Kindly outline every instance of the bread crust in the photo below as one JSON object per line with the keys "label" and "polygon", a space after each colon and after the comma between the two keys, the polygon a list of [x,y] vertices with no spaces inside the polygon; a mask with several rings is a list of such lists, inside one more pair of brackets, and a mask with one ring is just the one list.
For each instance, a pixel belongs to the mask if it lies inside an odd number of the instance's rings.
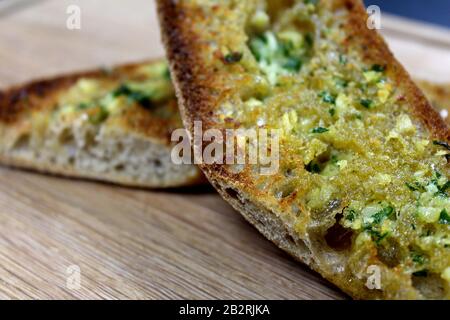
{"label": "bread crust", "polygon": [[[194,121],[201,120],[205,130],[211,127],[211,120],[221,93],[215,90],[222,85],[214,69],[206,67],[202,55],[205,39],[201,37],[207,16],[201,9],[184,7],[182,1],[166,0],[158,0],[158,10],[163,39],[170,64],[184,125],[192,132]],[[246,174],[234,174],[223,165],[200,165],[206,176],[224,198],[266,237],[298,260],[304,263],[356,299],[381,299],[385,298],[412,299],[421,297],[411,287],[411,283],[405,282],[405,290],[399,289],[392,292],[369,290],[361,279],[350,279],[344,272],[338,273],[330,271],[316,263],[316,258],[320,253],[315,250],[314,242],[320,240],[309,238],[307,234],[302,240],[297,236],[289,222],[278,212],[274,212],[264,200],[265,195],[258,192]],[[394,82],[405,94],[404,98],[411,107],[410,112],[431,132],[435,139],[448,142],[450,137],[448,127],[414,83],[407,72],[395,58],[382,38],[377,32],[366,27],[367,14],[361,2],[357,0],[332,0],[333,5],[346,7],[349,12],[349,18],[345,27],[348,43],[355,47],[359,47],[359,52],[366,63],[381,63],[387,66],[387,72]],[[217,42],[227,38],[225,34],[216,33]],[[218,4],[210,10],[223,14],[219,9],[222,5]],[[231,37],[238,37],[230,30]],[[222,26],[225,30],[229,26]],[[234,22],[229,21],[230,26]]]}

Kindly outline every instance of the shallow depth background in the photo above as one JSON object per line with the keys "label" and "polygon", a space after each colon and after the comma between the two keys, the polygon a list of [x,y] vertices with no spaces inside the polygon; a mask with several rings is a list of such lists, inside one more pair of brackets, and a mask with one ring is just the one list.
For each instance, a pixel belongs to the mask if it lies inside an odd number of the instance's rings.
{"label": "shallow depth background", "polygon": [[450,0],[365,0],[366,5],[378,5],[383,11],[394,14],[430,23],[441,25],[446,27],[450,27]]}

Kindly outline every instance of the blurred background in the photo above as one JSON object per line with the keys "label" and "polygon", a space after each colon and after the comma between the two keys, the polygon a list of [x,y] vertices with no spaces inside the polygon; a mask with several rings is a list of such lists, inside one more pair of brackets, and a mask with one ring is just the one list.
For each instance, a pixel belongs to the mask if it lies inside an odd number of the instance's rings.
{"label": "blurred background", "polygon": [[444,26],[450,28],[450,0],[365,0],[366,5],[378,5],[383,11],[413,19]]}

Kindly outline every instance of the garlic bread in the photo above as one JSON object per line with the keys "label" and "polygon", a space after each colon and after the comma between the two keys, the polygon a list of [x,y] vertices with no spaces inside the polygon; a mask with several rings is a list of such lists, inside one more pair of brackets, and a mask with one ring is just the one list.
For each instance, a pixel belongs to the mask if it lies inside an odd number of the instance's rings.
{"label": "garlic bread", "polygon": [[37,81],[0,92],[0,163],[13,166],[73,177],[87,178],[106,181],[129,186],[159,188],[185,186],[201,181],[200,171],[195,166],[185,165],[175,165],[171,160],[171,132],[182,126],[167,64],[164,60],[161,60],[75,74]]}
{"label": "garlic bread", "polygon": [[368,29],[365,8],[360,0],[158,0],[158,7],[163,36],[184,123],[194,136],[194,121],[201,121],[204,129],[281,129],[279,152],[280,169],[274,175],[261,175],[257,164],[202,164],[201,168],[223,197],[262,233],[280,247],[355,298],[370,299],[448,299],[450,295],[450,263],[449,132],[446,125],[389,50],[386,44],[376,31]]}

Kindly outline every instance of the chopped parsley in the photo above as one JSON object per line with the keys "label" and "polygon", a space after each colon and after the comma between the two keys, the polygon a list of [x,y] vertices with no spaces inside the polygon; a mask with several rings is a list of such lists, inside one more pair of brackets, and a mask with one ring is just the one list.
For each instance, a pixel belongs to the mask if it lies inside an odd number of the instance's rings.
{"label": "chopped parsley", "polygon": [[92,105],[89,103],[83,102],[79,104],[78,103],[77,109],[80,110],[85,110],[91,107]]}
{"label": "chopped parsley", "polygon": [[347,215],[346,213],[345,219],[351,222],[355,221],[356,217],[356,211],[354,209],[350,209],[349,211],[348,209]]}
{"label": "chopped parsley", "polygon": [[301,69],[302,65],[302,61],[300,58],[296,57],[289,57],[285,63],[283,64],[283,68],[288,69],[286,70],[297,72]]}
{"label": "chopped parsley", "polygon": [[305,36],[305,40],[306,44],[310,47],[313,47],[314,43],[314,38],[312,34],[311,33],[307,33]]}
{"label": "chopped parsley", "polygon": [[322,127],[316,127],[318,128],[314,128],[312,131],[312,133],[317,134],[321,134],[329,131],[329,129]]}
{"label": "chopped parsley", "polygon": [[324,91],[319,94],[320,99],[321,97],[323,101],[323,102],[331,104],[335,104],[336,102],[336,97],[330,94],[329,92]]}
{"label": "chopped parsley", "polygon": [[164,78],[167,80],[171,80],[172,78],[171,73],[169,68],[167,67],[164,72]]}
{"label": "chopped parsley", "polygon": [[447,211],[446,209],[443,209],[440,214],[439,223],[442,224],[446,225],[450,225],[450,216]]}
{"label": "chopped parsley", "polygon": [[406,185],[411,191],[419,191],[424,192],[426,191],[424,187],[419,183],[418,182],[410,183],[407,182]]}
{"label": "chopped parsley", "polygon": [[385,208],[378,212],[374,215],[373,216],[374,221],[372,222],[375,224],[379,224],[385,219],[389,218],[392,214],[394,212],[394,208],[391,206],[389,206]]}
{"label": "chopped parsley", "polygon": [[376,245],[380,245],[380,244],[389,234],[389,232],[385,232],[383,233],[378,230],[380,225],[384,220],[389,218],[394,212],[395,211],[393,207],[392,206],[388,206],[384,208],[377,212],[372,216],[373,222],[364,226],[364,230],[366,230],[371,236]]}
{"label": "chopped parsley", "polygon": [[369,109],[372,107],[373,103],[373,101],[369,99],[361,99],[360,102],[361,105],[366,108]]}
{"label": "chopped parsley", "polygon": [[439,181],[438,181],[442,176],[442,174],[436,171],[435,174],[435,178],[432,179],[431,183],[435,185],[436,186],[438,190],[435,195],[438,196],[444,197],[448,197],[447,191],[450,187],[450,181],[447,181],[443,184],[439,184]]}
{"label": "chopped parsley", "polygon": [[306,165],[305,169],[309,172],[311,173],[315,173],[317,174],[321,172],[321,170],[320,166],[317,162],[313,161]]}
{"label": "chopped parsley", "polygon": [[134,90],[127,85],[126,84],[122,84],[113,92],[113,96],[115,97],[124,96],[128,97],[128,99],[139,104],[145,108],[151,108],[152,106],[152,99],[151,94],[142,91],[136,90]]}
{"label": "chopped parsley", "polygon": [[426,259],[425,258],[423,255],[415,251],[414,251],[412,252],[411,253],[411,258],[413,262],[417,264],[422,265],[424,264]]}
{"label": "chopped parsley", "polygon": [[381,243],[389,234],[388,232],[382,233],[376,230],[369,228],[365,229],[368,231],[371,236],[373,240],[374,242],[375,240],[376,245],[380,245]]}
{"label": "chopped parsley", "polygon": [[[289,75],[294,74],[300,71],[305,60],[309,58],[311,45],[309,45],[308,36],[303,37],[300,33],[288,32],[275,33],[270,31],[255,36],[250,39],[249,44],[250,49],[253,55],[258,62],[262,71],[268,76],[269,80],[273,85],[277,85],[278,76]],[[242,53],[235,53],[224,58],[225,63],[232,63],[236,62],[242,58]]]}
{"label": "chopped parsley", "polygon": [[348,61],[347,57],[341,54],[339,56],[339,61],[341,65],[346,65]]}
{"label": "chopped parsley", "polygon": [[328,110],[330,111],[328,111],[331,116],[333,117],[336,113],[336,109],[332,108],[330,109]]}
{"label": "chopped parsley", "polygon": [[348,86],[348,81],[347,81],[344,79],[340,78],[336,78],[335,80],[336,86],[340,87],[341,88],[347,88]]}

